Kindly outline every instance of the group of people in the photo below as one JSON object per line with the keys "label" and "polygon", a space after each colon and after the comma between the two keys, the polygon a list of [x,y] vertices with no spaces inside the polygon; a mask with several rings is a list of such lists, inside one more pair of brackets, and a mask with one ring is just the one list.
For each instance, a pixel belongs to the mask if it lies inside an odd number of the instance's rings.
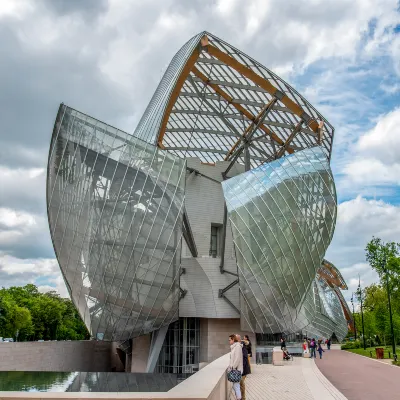
{"label": "group of people", "polygon": [[[317,342],[315,338],[311,338],[313,339],[305,339],[303,345],[303,353],[310,352],[310,357],[312,358],[316,358],[316,354],[318,351],[321,360],[322,358],[322,353],[326,351],[322,348],[323,340],[319,339]],[[331,344],[331,338],[329,338],[325,340],[325,344],[326,344],[328,350],[330,350]]]}
{"label": "group of people", "polygon": [[250,360],[252,356],[252,346],[248,335],[244,335],[243,341],[240,334],[233,334],[229,336],[229,342],[231,350],[230,357],[230,362],[228,370],[228,374],[231,372],[236,372],[232,376],[233,387],[237,400],[246,400],[245,380],[247,375],[251,373]]}
{"label": "group of people", "polygon": [[[244,335],[243,341],[240,334],[233,334],[229,336],[229,342],[231,350],[230,355],[230,363],[228,369],[228,379],[233,383],[233,387],[237,400],[246,400],[246,391],[245,382],[246,376],[251,373],[250,359],[252,356],[252,345],[248,335]],[[325,350],[322,348],[322,344],[325,343],[328,350],[330,350],[331,344],[331,338],[327,339],[323,343],[322,339],[317,340],[314,338],[310,339],[305,339],[303,345],[303,353],[310,352],[312,357],[316,358],[316,353],[317,351],[322,359],[322,354]],[[285,339],[282,336],[281,341],[281,348],[283,352],[287,351]],[[288,355],[290,357],[289,352]]]}

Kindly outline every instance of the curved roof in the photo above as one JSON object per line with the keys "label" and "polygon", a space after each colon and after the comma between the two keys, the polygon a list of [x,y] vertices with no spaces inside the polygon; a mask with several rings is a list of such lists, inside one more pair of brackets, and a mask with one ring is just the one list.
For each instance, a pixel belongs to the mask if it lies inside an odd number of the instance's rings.
{"label": "curved roof", "polygon": [[171,152],[180,157],[199,157],[201,161],[211,163],[221,160],[234,160],[246,165],[250,168],[309,147],[320,146],[326,155],[330,159],[334,129],[324,117],[305,99],[288,84],[268,69],[242,52],[208,32],[201,32],[188,41],[173,58],[135,131],[134,135]]}
{"label": "curved roof", "polygon": [[348,288],[346,283],[343,277],[337,267],[336,267],[331,263],[325,259],[324,259],[320,268],[318,272],[328,283],[331,287],[337,287],[343,290],[347,290]]}

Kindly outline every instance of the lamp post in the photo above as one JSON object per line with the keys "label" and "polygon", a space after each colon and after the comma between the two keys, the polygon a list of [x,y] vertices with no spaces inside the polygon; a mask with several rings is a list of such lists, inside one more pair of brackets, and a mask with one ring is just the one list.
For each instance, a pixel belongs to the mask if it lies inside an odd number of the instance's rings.
{"label": "lamp post", "polygon": [[389,312],[391,329],[392,343],[393,358],[396,360],[397,357],[396,352],[396,348],[394,332],[392,317],[391,301],[390,294],[389,282],[388,275],[388,271],[386,267],[386,256],[383,260],[382,264],[382,268],[385,274],[388,300]]}
{"label": "lamp post", "polygon": [[354,293],[352,293],[351,301],[353,312],[353,326],[354,330],[355,340],[357,340],[356,324],[355,319],[354,301],[354,299],[353,301]]}
{"label": "lamp post", "polygon": [[357,289],[360,301],[361,313],[362,319],[362,323],[363,341],[363,345],[364,351],[366,348],[365,336],[364,327],[363,308],[362,297],[362,292],[360,284],[360,276],[359,278],[359,282],[358,289]]}

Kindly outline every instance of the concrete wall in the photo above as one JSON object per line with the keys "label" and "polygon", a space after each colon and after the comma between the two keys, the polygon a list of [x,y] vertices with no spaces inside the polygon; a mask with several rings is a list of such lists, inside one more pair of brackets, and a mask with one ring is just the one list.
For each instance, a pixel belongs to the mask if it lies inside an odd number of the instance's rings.
{"label": "concrete wall", "polygon": [[89,341],[59,341],[57,342],[32,342],[10,343],[0,343],[0,371],[72,371],[95,372],[107,372],[113,369],[118,370],[118,358],[114,357],[112,349],[113,342]]}
{"label": "concrete wall", "polygon": [[255,364],[256,342],[255,334],[250,332],[241,331],[240,326],[240,319],[201,319],[200,326],[200,362],[211,362],[215,360],[230,351],[228,339],[230,334],[242,334],[240,335],[248,334],[252,343],[252,347],[253,357],[251,362]]}
{"label": "concrete wall", "polygon": [[[218,290],[225,288],[237,278],[229,274],[220,274],[220,268],[221,260],[220,253],[215,259],[209,255],[211,231],[211,224],[222,226],[223,222],[224,200],[221,183],[222,179],[221,172],[225,171],[229,162],[219,162],[214,166],[201,164],[199,159],[188,159],[188,165],[218,182],[213,181],[202,176],[191,175],[186,178],[185,205],[198,253],[198,258],[193,258],[183,239],[181,265],[187,272],[180,277],[180,286],[188,291],[186,295],[179,303],[179,316],[184,317],[217,318],[239,318],[238,312],[223,299],[218,297]],[[224,269],[234,273],[238,273],[230,224],[228,220],[226,235]],[[239,286],[237,285],[226,292],[226,297],[239,309]]]}

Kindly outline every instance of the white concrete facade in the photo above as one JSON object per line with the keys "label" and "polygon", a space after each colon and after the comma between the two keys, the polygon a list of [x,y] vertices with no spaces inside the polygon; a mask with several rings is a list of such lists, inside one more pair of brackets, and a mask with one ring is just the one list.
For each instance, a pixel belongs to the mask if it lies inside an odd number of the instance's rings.
{"label": "white concrete facade", "polygon": [[[202,164],[198,158],[188,158],[187,166],[216,181],[210,180],[203,176],[190,174],[186,178],[185,205],[198,253],[198,258],[192,257],[188,247],[183,239],[181,266],[186,272],[181,277],[180,284],[182,289],[187,290],[185,297],[179,303],[179,317],[220,318],[240,318],[238,312],[227,302],[222,298],[218,297],[219,291],[235,281],[236,277],[227,273],[221,274],[220,269],[221,262],[220,241],[218,243],[218,254],[214,259],[210,254],[211,226],[214,225],[222,228],[224,213],[224,200],[221,183],[223,173],[227,168],[230,162],[218,162],[214,165]],[[224,270],[237,274],[237,266],[230,224],[228,220],[226,232],[224,266]],[[237,285],[226,291],[226,296],[238,310],[239,308],[239,286]],[[235,165],[230,175],[235,175],[244,171],[243,165]]]}

